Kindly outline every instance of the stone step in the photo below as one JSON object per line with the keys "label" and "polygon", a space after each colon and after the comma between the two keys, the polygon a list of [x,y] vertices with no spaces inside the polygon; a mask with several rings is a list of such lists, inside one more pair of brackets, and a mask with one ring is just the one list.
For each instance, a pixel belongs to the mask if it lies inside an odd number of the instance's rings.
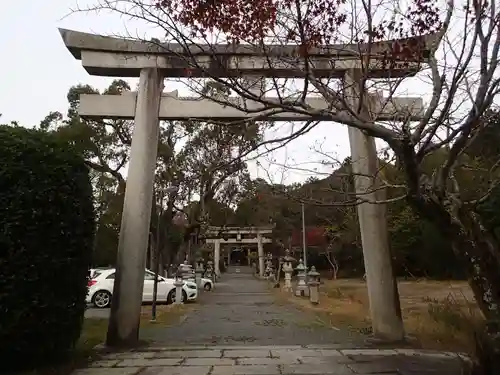
{"label": "stone step", "polygon": [[459,375],[467,362],[467,358],[457,353],[402,349],[344,349],[329,345],[289,346],[154,346],[126,352],[112,353],[102,351],[100,359],[90,364],[90,368],[75,370],[74,375],[154,375],[324,375],[384,374],[410,374],[427,373],[431,370],[440,375]]}

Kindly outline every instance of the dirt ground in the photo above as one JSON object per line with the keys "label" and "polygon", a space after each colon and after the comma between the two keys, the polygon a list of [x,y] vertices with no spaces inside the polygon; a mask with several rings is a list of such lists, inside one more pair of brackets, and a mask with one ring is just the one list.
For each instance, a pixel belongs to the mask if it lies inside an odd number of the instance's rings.
{"label": "dirt ground", "polygon": [[[405,329],[414,346],[421,348],[466,352],[473,353],[474,349],[474,331],[481,328],[482,316],[476,306],[472,293],[466,282],[421,280],[423,281],[399,281],[398,286]],[[362,280],[346,279],[340,279],[333,281],[327,280],[320,287],[320,304],[312,307],[307,298],[294,297],[281,291],[279,293],[288,300],[301,308],[315,311],[325,324],[338,328],[347,326],[351,329],[368,335],[371,331],[366,282]]]}

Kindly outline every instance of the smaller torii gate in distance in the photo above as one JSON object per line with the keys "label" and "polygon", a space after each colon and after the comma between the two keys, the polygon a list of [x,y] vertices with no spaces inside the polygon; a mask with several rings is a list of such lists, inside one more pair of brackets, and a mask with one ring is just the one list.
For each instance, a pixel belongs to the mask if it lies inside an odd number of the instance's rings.
{"label": "smaller torii gate in distance", "polygon": [[[204,241],[208,244],[214,244],[214,265],[217,276],[220,276],[220,269],[219,265],[220,257],[220,244],[257,244],[259,271],[259,276],[264,277],[264,254],[263,243],[272,243],[272,240],[263,236],[272,234],[274,226],[250,227],[220,227],[210,226],[207,231],[207,239]],[[232,238],[209,238],[212,237],[220,237],[223,235]],[[248,238],[249,234],[252,238]]]}

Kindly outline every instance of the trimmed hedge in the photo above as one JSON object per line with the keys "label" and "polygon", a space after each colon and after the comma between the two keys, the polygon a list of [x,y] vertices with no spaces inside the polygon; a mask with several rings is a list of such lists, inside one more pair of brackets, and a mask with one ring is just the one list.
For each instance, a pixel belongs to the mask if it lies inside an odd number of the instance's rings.
{"label": "trimmed hedge", "polygon": [[0,130],[0,351],[2,359],[0,367],[13,369],[53,363],[70,353],[79,337],[84,316],[87,287],[87,275],[91,258],[94,230],[94,215],[92,191],[87,168],[83,159],[66,144],[58,140],[56,136],[38,131],[1,125]]}

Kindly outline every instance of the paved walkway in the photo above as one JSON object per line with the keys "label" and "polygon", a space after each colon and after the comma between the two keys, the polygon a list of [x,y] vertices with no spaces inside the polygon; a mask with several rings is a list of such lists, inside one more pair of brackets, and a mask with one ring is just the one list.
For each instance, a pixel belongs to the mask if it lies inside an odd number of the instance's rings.
{"label": "paved walkway", "polygon": [[216,285],[212,292],[202,292],[199,301],[193,310],[179,326],[162,328],[154,327],[146,329],[141,329],[141,338],[166,345],[296,345],[319,344],[338,344],[346,348],[357,348],[366,346],[362,336],[355,337],[348,331],[333,329],[320,321],[313,315],[302,312],[293,307],[278,304],[275,297],[263,281],[256,280],[249,267],[231,268]]}
{"label": "paved walkway", "polygon": [[117,353],[104,353],[99,361],[92,363],[88,369],[77,370],[74,375],[317,375],[325,374],[336,375],[375,374],[398,375],[462,375],[465,359],[453,353],[441,353],[403,349],[383,349],[369,348],[362,335],[355,337],[340,329],[329,329],[321,324],[315,324],[314,318],[289,306],[278,305],[264,283],[257,280],[244,268],[237,272],[225,274],[213,292],[203,294],[199,305],[178,327],[141,329],[141,338],[155,341],[153,345],[139,350]]}

